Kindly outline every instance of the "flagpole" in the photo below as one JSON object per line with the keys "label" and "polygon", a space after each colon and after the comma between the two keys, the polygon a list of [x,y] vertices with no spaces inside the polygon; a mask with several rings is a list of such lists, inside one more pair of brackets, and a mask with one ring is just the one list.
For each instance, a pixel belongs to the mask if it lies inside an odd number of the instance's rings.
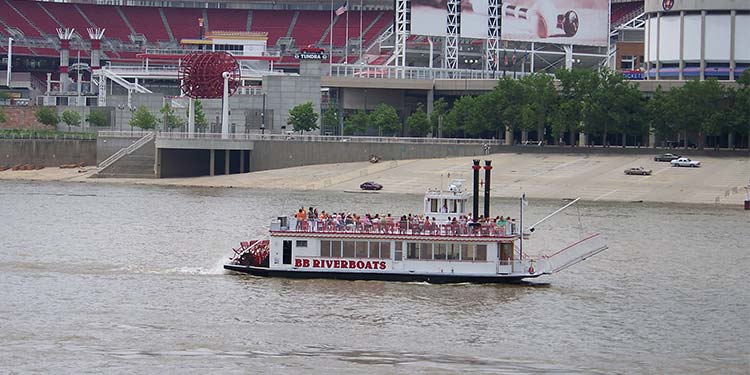
{"label": "flagpole", "polygon": [[523,214],[524,208],[525,194],[523,194],[521,198],[520,205],[520,216],[519,221],[520,219],[519,225],[520,229],[519,250],[519,260],[523,261]]}
{"label": "flagpole", "polygon": [[333,50],[333,22],[334,16],[333,18],[334,10],[334,4],[333,0],[331,0],[331,6],[330,23],[329,36],[330,40],[329,55],[329,69],[331,69]]}
{"label": "flagpole", "polygon": [[362,36],[363,26],[362,24],[363,20],[363,0],[360,0],[360,17],[359,24],[360,22],[359,29],[359,46],[360,44],[359,58],[360,62],[362,60],[363,46],[362,44],[363,40],[363,34]]}
{"label": "flagpole", "polygon": [[349,16],[348,1],[344,4],[346,4],[346,31],[345,35],[346,39],[345,44],[346,51],[345,52],[345,57],[344,64],[348,63],[348,56],[349,36]]}

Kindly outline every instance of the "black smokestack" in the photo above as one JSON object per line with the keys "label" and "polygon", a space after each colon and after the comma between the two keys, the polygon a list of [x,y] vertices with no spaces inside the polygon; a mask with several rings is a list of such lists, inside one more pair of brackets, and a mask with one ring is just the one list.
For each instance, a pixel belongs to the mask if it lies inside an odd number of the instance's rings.
{"label": "black smokestack", "polygon": [[480,160],[474,158],[473,163],[473,214],[472,212],[474,222],[478,221],[479,201],[479,171],[481,168],[480,164]]}
{"label": "black smokestack", "polygon": [[484,217],[489,219],[490,213],[490,178],[492,166],[491,165],[491,160],[485,160],[485,164],[484,168],[485,172],[484,197]]}

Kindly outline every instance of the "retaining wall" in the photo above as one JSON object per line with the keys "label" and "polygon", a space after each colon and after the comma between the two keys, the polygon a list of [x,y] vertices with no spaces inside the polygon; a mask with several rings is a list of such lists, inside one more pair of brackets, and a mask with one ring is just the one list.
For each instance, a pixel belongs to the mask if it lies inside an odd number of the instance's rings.
{"label": "retaining wall", "polygon": [[0,139],[0,165],[4,165],[9,166],[19,164],[27,164],[42,165],[48,167],[55,167],[63,164],[84,163],[87,165],[95,165],[97,162],[97,153],[96,140],[65,140],[43,139]]}

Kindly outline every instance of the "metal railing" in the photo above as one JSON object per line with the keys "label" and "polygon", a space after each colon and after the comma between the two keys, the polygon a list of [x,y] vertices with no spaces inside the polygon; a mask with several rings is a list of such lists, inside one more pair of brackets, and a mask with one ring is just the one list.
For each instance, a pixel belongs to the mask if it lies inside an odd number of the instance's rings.
{"label": "metal railing", "polygon": [[130,154],[144,145],[154,139],[154,132],[150,132],[144,136],[137,141],[125,148],[120,149],[114,154],[109,157],[100,163],[97,167],[102,170],[108,167],[114,163],[121,158],[125,156]]}
{"label": "metal railing", "polygon": [[54,134],[24,133],[14,134],[16,133],[6,133],[0,132],[0,139],[29,139],[52,140],[97,140],[97,134],[93,133],[77,133],[73,134],[61,133]]}
{"label": "metal railing", "polygon": [[[435,144],[490,145],[499,145],[501,141],[494,139],[479,139],[445,138],[391,137],[349,136],[302,135],[294,134],[285,135],[277,134],[256,134],[232,133],[224,135],[220,133],[200,133],[172,132],[159,132],[156,136],[157,139],[205,139],[231,141],[292,141],[315,142],[339,142],[362,143],[392,143],[415,144]],[[104,137],[116,132],[100,132],[99,136]]]}
{"label": "metal railing", "polygon": [[[331,64],[329,74],[330,76],[335,77],[372,78],[395,79],[430,80],[435,79],[486,79],[499,78],[503,75],[503,71],[466,69],[452,69],[420,67],[407,67],[380,65],[350,64]],[[529,73],[516,72],[516,76],[522,76]]]}
{"label": "metal railing", "polygon": [[104,130],[98,131],[98,137],[105,138],[141,138],[150,133],[154,132],[150,130],[135,129],[133,130],[122,131],[108,130]]}

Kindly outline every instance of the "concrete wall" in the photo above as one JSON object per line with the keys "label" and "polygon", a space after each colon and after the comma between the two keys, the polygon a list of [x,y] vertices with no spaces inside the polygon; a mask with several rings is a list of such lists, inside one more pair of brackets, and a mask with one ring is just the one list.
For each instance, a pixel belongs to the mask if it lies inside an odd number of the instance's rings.
{"label": "concrete wall", "polygon": [[273,141],[254,141],[254,147],[250,159],[250,171],[266,170],[307,165],[367,161],[372,154],[377,155],[383,160],[395,160],[467,156],[483,155],[483,145],[451,145],[417,144],[361,143],[331,142]]}
{"label": "concrete wall", "polygon": [[97,152],[96,141],[92,140],[47,140],[43,139],[39,140],[35,139],[28,140],[10,139],[0,139],[0,165],[32,164],[50,167],[55,167],[63,164],[84,163],[87,165],[96,165]]}
{"label": "concrete wall", "polygon": [[737,157],[748,156],[748,149],[728,150],[720,150],[706,149],[702,150],[694,149],[672,149],[652,148],[644,147],[638,148],[606,147],[589,147],[529,146],[508,146],[500,145],[491,147],[491,153],[509,153],[564,154],[595,155],[651,155],[655,156],[661,153],[671,153],[693,157],[703,156],[720,157]]}

